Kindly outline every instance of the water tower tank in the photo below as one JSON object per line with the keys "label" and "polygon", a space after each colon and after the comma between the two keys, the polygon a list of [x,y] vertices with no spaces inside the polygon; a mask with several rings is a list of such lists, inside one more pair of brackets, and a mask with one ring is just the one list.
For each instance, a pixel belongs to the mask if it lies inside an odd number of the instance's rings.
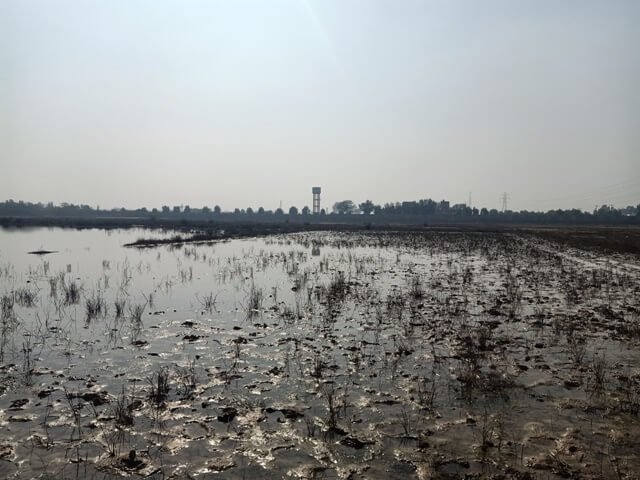
{"label": "water tower tank", "polygon": [[320,201],[321,187],[312,187],[313,201],[313,208],[312,210],[313,214],[319,214],[320,212]]}

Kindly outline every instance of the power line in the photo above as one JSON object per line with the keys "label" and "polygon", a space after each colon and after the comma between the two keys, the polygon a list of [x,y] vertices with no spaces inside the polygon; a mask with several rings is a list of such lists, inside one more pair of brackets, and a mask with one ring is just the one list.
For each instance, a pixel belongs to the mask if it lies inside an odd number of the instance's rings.
{"label": "power line", "polygon": [[640,176],[634,176],[623,181],[590,189],[588,189],[554,197],[548,197],[540,201],[547,203],[553,203],[559,201],[575,201],[596,199],[601,197],[611,191],[617,193],[621,190],[627,190],[632,189],[631,193],[635,193],[633,190],[637,191],[638,184],[640,184]]}
{"label": "power line", "polygon": [[576,196],[572,198],[556,199],[550,198],[536,199],[536,203],[546,205],[568,203],[602,203],[607,201],[622,200],[627,199],[632,202],[636,201],[640,201],[640,187],[634,187],[631,189],[618,189],[617,191],[605,192],[598,194],[591,194],[580,196]]}

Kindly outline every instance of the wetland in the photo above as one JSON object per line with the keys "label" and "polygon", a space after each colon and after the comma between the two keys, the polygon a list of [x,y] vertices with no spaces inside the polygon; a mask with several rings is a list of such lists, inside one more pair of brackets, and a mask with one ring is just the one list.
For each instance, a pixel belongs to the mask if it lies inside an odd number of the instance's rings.
{"label": "wetland", "polygon": [[[0,478],[238,478],[377,478],[640,478],[640,259],[637,255],[582,249],[559,238],[514,232],[433,231],[305,232],[195,243],[171,243],[173,232],[136,229],[93,229],[34,228],[0,230]],[[166,240],[149,249],[124,246],[149,237]]]}

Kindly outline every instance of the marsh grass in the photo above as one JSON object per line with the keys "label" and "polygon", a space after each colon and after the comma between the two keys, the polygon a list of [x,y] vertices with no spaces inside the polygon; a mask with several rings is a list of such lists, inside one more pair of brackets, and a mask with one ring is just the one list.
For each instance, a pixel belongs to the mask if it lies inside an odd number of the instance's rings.
{"label": "marsh grass", "polygon": [[91,320],[96,318],[100,316],[106,316],[107,310],[106,303],[102,294],[100,290],[96,290],[90,296],[86,298],[85,302],[86,310],[86,314],[87,320]]}
{"label": "marsh grass", "polygon": [[71,392],[65,387],[63,387],[64,397],[66,399],[73,422],[70,438],[70,442],[72,442],[76,439],[75,435],[77,432],[77,440],[81,439],[83,433],[82,428],[82,417],[81,412],[82,406],[80,397],[77,392]]}
{"label": "marsh grass", "polygon": [[187,363],[184,367],[178,366],[175,367],[176,378],[179,384],[179,395],[185,399],[190,399],[194,398],[196,392],[198,381],[197,383],[196,368],[196,359],[194,358],[187,361]]}
{"label": "marsh grass", "polygon": [[586,347],[584,339],[580,337],[573,335],[569,335],[567,339],[567,345],[569,354],[575,368],[580,368],[583,364],[586,353]]}
{"label": "marsh grass", "polygon": [[31,341],[31,335],[25,335],[24,340],[22,345],[23,365],[23,377],[26,385],[32,385],[32,376],[34,368],[33,351]]}
{"label": "marsh grass", "polygon": [[405,437],[410,437],[412,430],[412,425],[411,416],[408,410],[403,406],[400,410],[400,421]]}
{"label": "marsh grass", "polygon": [[337,426],[337,422],[339,418],[339,411],[337,403],[337,390],[334,383],[330,382],[322,385],[320,389],[321,396],[325,401],[327,412],[327,416],[326,425],[331,429],[335,429]]}
{"label": "marsh grass", "polygon": [[55,276],[53,276],[48,278],[49,290],[49,296],[53,298],[57,297],[58,291],[58,284],[59,278]]}
{"label": "marsh grass", "polygon": [[15,319],[15,310],[14,312],[15,299],[13,295],[9,294],[4,294],[0,299],[1,313],[3,322],[7,322],[7,321]]}
{"label": "marsh grass", "polygon": [[134,418],[131,412],[130,405],[131,405],[125,393],[124,385],[120,395],[116,397],[115,403],[113,407],[113,415],[115,418],[115,422],[117,426],[124,427],[130,427],[134,425]]}
{"label": "marsh grass", "polygon": [[410,297],[414,300],[420,300],[424,298],[425,294],[423,285],[419,275],[414,275],[411,279],[409,287],[409,293]]}
{"label": "marsh grass", "polygon": [[17,289],[14,293],[15,303],[23,307],[27,307],[29,308],[34,306],[37,297],[37,293],[38,292],[26,287]]}
{"label": "marsh grass", "polygon": [[62,283],[62,287],[64,292],[64,300],[66,305],[73,305],[77,304],[80,300],[81,288],[73,279],[67,283],[63,279]]}
{"label": "marsh grass", "polygon": [[201,305],[204,311],[209,313],[213,312],[216,308],[217,298],[219,294],[214,295],[212,291],[201,298],[199,298],[196,294],[196,298]]}
{"label": "marsh grass", "polygon": [[252,283],[248,293],[245,308],[246,318],[251,319],[257,317],[260,313],[262,309],[263,297],[263,289],[256,287],[254,283]]}
{"label": "marsh grass", "polygon": [[169,382],[170,376],[170,370],[166,367],[161,367],[159,370],[152,374],[153,375],[147,379],[150,386],[149,397],[156,407],[164,407],[170,388]]}
{"label": "marsh grass", "polygon": [[115,313],[115,319],[119,319],[123,317],[125,312],[126,300],[122,298],[118,298],[114,301]]}
{"label": "marsh grass", "polygon": [[423,377],[417,377],[416,382],[416,388],[417,400],[420,406],[431,411],[435,410],[435,404],[437,396],[437,386],[435,372],[433,372],[431,378]]}
{"label": "marsh grass", "polygon": [[605,388],[605,384],[609,368],[609,366],[605,355],[595,355],[592,360],[590,365],[590,369],[592,374],[592,388],[595,393],[601,393]]}
{"label": "marsh grass", "polygon": [[129,307],[129,311],[130,319],[133,323],[140,324],[142,323],[142,318],[144,311],[146,307],[146,304],[134,304]]}

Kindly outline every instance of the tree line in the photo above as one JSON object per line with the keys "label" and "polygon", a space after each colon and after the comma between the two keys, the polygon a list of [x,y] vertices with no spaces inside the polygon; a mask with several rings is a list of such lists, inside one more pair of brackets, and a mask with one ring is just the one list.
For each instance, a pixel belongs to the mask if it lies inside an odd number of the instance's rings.
{"label": "tree line", "polygon": [[63,203],[56,205],[51,202],[44,204],[10,200],[0,202],[0,217],[44,217],[79,218],[122,218],[216,220],[252,219],[298,221],[327,220],[346,222],[369,222],[373,223],[392,222],[417,223],[437,222],[506,223],[559,223],[572,224],[605,223],[625,224],[640,223],[640,205],[617,208],[610,205],[602,205],[589,212],[577,209],[554,209],[544,212],[523,210],[519,211],[500,211],[493,209],[470,207],[464,204],[451,205],[448,201],[435,201],[431,199],[422,199],[417,201],[408,201],[378,205],[369,200],[357,204],[351,200],[344,200],[335,203],[330,212],[321,211],[319,217],[312,214],[308,206],[299,209],[293,205],[285,212],[281,207],[271,211],[261,207],[254,209],[250,207],[244,209],[236,208],[231,211],[223,211],[219,205],[196,208],[188,205],[165,206],[149,209],[145,208],[131,209],[120,208],[102,209],[84,204],[76,205],[69,203]]}

